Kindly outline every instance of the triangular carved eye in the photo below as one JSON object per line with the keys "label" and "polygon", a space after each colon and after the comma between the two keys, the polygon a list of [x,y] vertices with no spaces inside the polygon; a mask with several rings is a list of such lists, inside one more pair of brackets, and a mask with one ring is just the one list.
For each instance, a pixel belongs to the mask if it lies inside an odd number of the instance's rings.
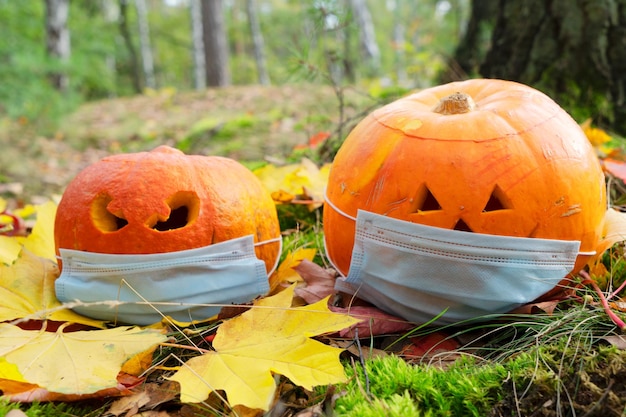
{"label": "triangular carved eye", "polygon": [[483,209],[483,212],[488,212],[508,209],[512,208],[511,202],[502,190],[497,184],[493,190],[488,201]]}
{"label": "triangular carved eye", "polygon": [[412,205],[412,212],[427,211],[432,211],[441,210],[442,208],[437,200],[425,184],[423,184],[418,190],[414,198]]}
{"label": "triangular carved eye", "polygon": [[454,230],[466,232],[473,232],[473,230],[461,219],[459,220],[458,220],[453,229]]}

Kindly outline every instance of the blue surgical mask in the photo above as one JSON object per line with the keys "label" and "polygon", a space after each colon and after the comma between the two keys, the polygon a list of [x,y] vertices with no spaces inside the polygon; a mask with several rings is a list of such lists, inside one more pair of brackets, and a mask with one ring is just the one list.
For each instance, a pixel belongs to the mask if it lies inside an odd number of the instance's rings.
{"label": "blue surgical mask", "polygon": [[[246,303],[269,290],[268,276],[265,263],[257,258],[254,251],[255,245],[252,234],[238,238],[195,249],[166,253],[131,255],[104,254],[65,249],[59,250],[63,266],[61,275],[55,282],[56,296],[62,302],[76,302],[73,310],[80,314],[97,319],[133,324],[146,325],[158,322],[165,316],[184,322],[207,319],[218,313],[223,305]],[[257,245],[280,241],[281,237],[256,244]]]}
{"label": "blue surgical mask", "polygon": [[433,323],[450,324],[495,314],[505,313],[534,300],[554,288],[573,269],[581,242],[489,235],[437,228],[400,220],[361,210],[357,213],[355,243],[348,275],[336,281],[336,289],[352,294],[373,304],[383,310],[413,322],[425,323],[440,315]]}

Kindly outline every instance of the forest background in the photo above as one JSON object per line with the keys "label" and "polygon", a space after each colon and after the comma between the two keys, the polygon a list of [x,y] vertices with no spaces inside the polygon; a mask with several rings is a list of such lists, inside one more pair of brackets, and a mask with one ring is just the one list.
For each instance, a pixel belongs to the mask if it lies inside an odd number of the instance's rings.
{"label": "forest background", "polygon": [[[248,160],[283,158],[315,137],[330,137],[335,150],[355,122],[369,110],[410,91],[445,82],[475,77],[511,79],[532,85],[549,94],[580,123],[587,119],[622,136],[626,131],[626,0],[560,0],[548,3],[536,0],[159,0],[1,0],[0,5],[0,145],[0,192],[13,194],[59,192],[77,170],[107,153],[148,149],[164,143],[195,153],[215,153]],[[334,149],[327,149],[321,158],[331,160]],[[203,146],[221,139],[222,146]],[[31,163],[46,158],[46,166]],[[282,130],[283,137],[270,134]]]}

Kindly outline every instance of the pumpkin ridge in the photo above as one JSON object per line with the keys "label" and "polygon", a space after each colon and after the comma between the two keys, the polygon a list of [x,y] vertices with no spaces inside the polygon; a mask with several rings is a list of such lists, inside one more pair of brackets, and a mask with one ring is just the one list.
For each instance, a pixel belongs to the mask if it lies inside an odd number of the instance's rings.
{"label": "pumpkin ridge", "polygon": [[[501,114],[497,111],[498,103],[504,101],[505,96],[489,102],[489,97],[477,101],[472,111],[466,113],[452,114],[441,114],[428,107],[427,103],[411,100],[412,95],[398,100],[371,113],[370,116],[387,129],[391,129],[402,134],[407,138],[412,138],[430,141],[466,142],[470,141],[478,143],[505,140],[511,137],[524,135],[560,116],[571,118],[566,112],[558,107],[551,109],[551,113],[546,114],[542,112],[540,120],[530,126],[520,129],[510,123],[506,114]],[[428,125],[439,125],[449,124],[444,118],[456,117],[459,121],[467,117],[468,113],[474,113],[476,118],[480,118],[487,114],[491,114],[510,128],[510,132],[498,136],[482,137],[475,139],[460,137],[439,137],[420,135],[416,133],[422,127],[439,132]],[[399,112],[403,115],[402,119],[410,119],[406,124],[410,124],[409,129],[394,123],[400,119]],[[468,130],[464,127],[458,129],[459,136],[468,134]],[[412,128],[416,121],[420,122],[418,128]],[[482,103],[488,101],[487,106]],[[395,107],[399,107],[396,112]],[[550,100],[552,104],[556,103]]]}

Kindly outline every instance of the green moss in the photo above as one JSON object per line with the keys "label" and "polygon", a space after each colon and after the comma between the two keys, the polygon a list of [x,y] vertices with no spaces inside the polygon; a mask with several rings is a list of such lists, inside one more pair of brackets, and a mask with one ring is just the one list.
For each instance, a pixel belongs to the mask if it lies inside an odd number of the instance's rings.
{"label": "green moss", "polygon": [[0,416],[5,416],[11,410],[20,409],[29,417],[73,417],[77,416],[90,417],[96,417],[102,415],[103,410],[109,407],[96,404],[84,403],[83,402],[74,404],[61,402],[57,403],[41,403],[21,404],[8,402],[4,400],[0,400]]}
{"label": "green moss", "polygon": [[[484,416],[527,415],[550,416],[566,410],[568,415],[584,415],[590,411],[609,410],[626,410],[626,352],[610,345],[599,343],[590,348],[575,337],[565,337],[551,343],[535,347],[508,357],[504,361],[483,360],[479,362],[473,357],[464,357],[445,369],[424,364],[411,365],[395,355],[366,361],[366,371],[357,365],[346,367],[350,382],[337,388],[343,394],[336,402],[335,411],[337,416],[357,416],[362,417],[386,415],[427,416]],[[366,373],[370,385],[367,393]]]}
{"label": "green moss", "polygon": [[[507,377],[507,370],[503,365],[491,363],[484,365],[480,365],[470,358],[460,360],[446,370],[428,365],[411,365],[395,355],[366,361],[366,371],[370,384],[370,396],[365,391],[365,373],[362,368],[348,368],[350,382],[341,388],[346,394],[337,400],[335,410],[338,416],[360,416],[393,415],[391,410],[402,411],[415,416],[484,416],[502,397],[502,383]],[[385,413],[379,414],[382,409]]]}

